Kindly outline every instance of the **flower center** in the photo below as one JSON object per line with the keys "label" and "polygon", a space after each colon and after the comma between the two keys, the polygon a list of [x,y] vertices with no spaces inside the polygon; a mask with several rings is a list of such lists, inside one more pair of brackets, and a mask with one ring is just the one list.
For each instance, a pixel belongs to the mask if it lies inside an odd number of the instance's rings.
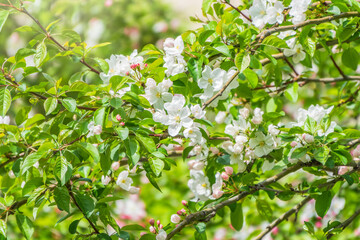
{"label": "flower center", "polygon": [[206,186],[207,188],[207,184],[205,183],[204,182],[201,186],[205,188]]}
{"label": "flower center", "polygon": [[265,15],[267,13],[263,10],[261,10],[260,13],[260,15]]}
{"label": "flower center", "polygon": [[161,93],[159,91],[157,94],[156,92],[156,97],[159,98],[161,97]]}
{"label": "flower center", "polygon": [[109,69],[111,70],[108,72],[113,73],[116,71],[114,69]]}
{"label": "flower center", "polygon": [[262,140],[259,144],[259,146],[263,147],[265,144],[264,140],[263,142]]}
{"label": "flower center", "polygon": [[124,179],[120,181],[122,182],[120,183],[126,183],[126,180]]}
{"label": "flower center", "polygon": [[301,49],[299,48],[295,51],[299,54],[301,51]]}
{"label": "flower center", "polygon": [[189,131],[189,134],[192,134],[193,132],[193,130],[191,128]]}
{"label": "flower center", "polygon": [[180,116],[176,116],[175,119],[176,122],[180,122],[180,118],[181,120]]}
{"label": "flower center", "polygon": [[213,79],[209,78],[208,81],[211,85],[213,83]]}

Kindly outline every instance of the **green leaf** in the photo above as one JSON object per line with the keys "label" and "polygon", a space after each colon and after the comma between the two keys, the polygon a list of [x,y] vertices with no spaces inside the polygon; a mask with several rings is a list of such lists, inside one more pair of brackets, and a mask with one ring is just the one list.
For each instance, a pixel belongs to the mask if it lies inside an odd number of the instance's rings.
{"label": "green leaf", "polygon": [[326,161],[329,155],[330,150],[329,149],[327,146],[323,146],[325,147],[316,148],[316,150],[314,152],[314,158],[318,161],[323,164],[325,164]]}
{"label": "green leaf", "polygon": [[244,218],[243,214],[242,205],[241,203],[237,203],[236,206],[236,208],[232,211],[231,212],[230,218],[231,220],[231,224],[236,231],[240,231],[241,230],[243,226]]}
{"label": "green leaf", "polygon": [[77,144],[84,150],[89,153],[92,158],[93,158],[95,163],[98,163],[100,161],[100,157],[97,147],[96,147],[93,145],[87,142],[82,142]]}
{"label": "green leaf", "polygon": [[148,135],[143,134],[138,132],[136,132],[136,137],[139,141],[145,148],[149,153],[155,152],[156,150],[156,146],[154,140]]}
{"label": "green leaf", "polygon": [[95,208],[95,201],[89,196],[85,194],[83,194],[77,193],[79,194],[75,194],[75,199],[78,204],[79,205],[81,209],[87,217],[90,217]]}
{"label": "green leaf", "polygon": [[298,148],[294,150],[291,156],[292,159],[298,159],[303,157],[307,153],[307,149],[305,148]]}
{"label": "green leaf", "polygon": [[204,15],[206,15],[211,7],[211,4],[216,0],[204,0],[202,3],[202,11]]}
{"label": "green leaf", "polygon": [[271,221],[272,216],[273,212],[270,206],[267,201],[261,199],[257,199],[256,202],[256,206],[258,211],[260,215],[264,217],[268,220]]}
{"label": "green leaf", "polygon": [[5,88],[1,88],[0,91],[0,114],[1,116],[5,116],[9,109],[11,104],[12,98],[11,100],[11,95],[9,90]]}
{"label": "green leaf", "polygon": [[7,231],[7,225],[5,221],[6,220],[0,219],[0,239],[6,239],[7,233],[6,235]]}
{"label": "green leaf", "polygon": [[236,66],[240,72],[241,74],[250,64],[250,56],[248,54],[242,53],[238,53],[235,58],[235,64]]}
{"label": "green leaf", "polygon": [[15,56],[16,63],[17,62],[18,62],[28,56],[35,54],[37,52],[33,49],[26,48],[22,48],[18,50]]}
{"label": "green leaf", "polygon": [[51,114],[57,107],[58,102],[56,98],[52,97],[50,97],[46,99],[44,103],[44,107],[46,114],[47,115]]}
{"label": "green leaf", "polygon": [[330,207],[332,199],[332,195],[330,191],[323,191],[322,194],[315,197],[316,202],[315,205],[315,209],[318,216],[323,217],[325,216]]}
{"label": "green leaf", "polygon": [[16,221],[19,228],[24,236],[27,240],[31,238],[34,232],[34,227],[32,221],[26,216],[18,214],[16,214]]}
{"label": "green leaf", "polygon": [[246,78],[249,82],[252,88],[255,88],[257,86],[258,82],[258,77],[257,75],[253,70],[249,69],[245,69],[243,73],[244,74]]}
{"label": "green leaf", "polygon": [[195,146],[189,146],[185,148],[182,153],[182,157],[184,161],[185,161],[185,160],[188,156],[190,152],[194,147]]}
{"label": "green leaf", "polygon": [[71,234],[75,234],[76,232],[77,227],[80,221],[81,220],[76,220],[72,222],[69,226],[69,233]]}
{"label": "green leaf", "polygon": [[1,10],[0,13],[0,33],[9,15],[9,11],[3,10]]}
{"label": "green leaf", "polygon": [[121,229],[124,231],[145,231],[147,230],[143,227],[137,224],[132,224],[124,226]]}
{"label": "green leaf", "polygon": [[357,11],[360,12],[360,3],[359,3],[355,0],[350,0],[353,8]]}
{"label": "green leaf", "polygon": [[75,112],[76,108],[76,100],[72,98],[66,98],[62,100],[62,104],[67,110],[71,112]]}
{"label": "green leaf", "polygon": [[164,167],[164,163],[161,159],[155,158],[149,158],[149,163],[152,170],[155,174],[158,177],[161,173]]}
{"label": "green leaf", "polygon": [[106,124],[106,121],[108,116],[106,110],[106,108],[102,107],[104,108],[100,108],[95,111],[94,116],[94,121],[96,125],[100,125],[104,128]]}
{"label": "green leaf", "polygon": [[44,41],[37,45],[36,52],[34,56],[34,62],[36,67],[39,68],[43,62],[47,54],[47,50],[45,42]]}
{"label": "green leaf", "polygon": [[[214,44],[213,48],[217,51],[221,53],[227,57],[231,57],[231,54],[229,49],[227,45],[223,43],[216,43],[218,44]],[[250,63],[250,58],[249,61]]]}
{"label": "green leaf", "polygon": [[140,160],[140,156],[138,152],[139,152],[139,145],[138,141],[137,141],[133,139],[127,139],[124,141],[127,155],[130,159],[134,166],[135,166],[138,161]]}
{"label": "green leaf", "polygon": [[153,234],[145,234],[141,236],[139,240],[156,240],[156,236]]}
{"label": "green leaf", "polygon": [[297,101],[298,97],[298,83],[294,82],[296,83],[291,84],[293,85],[291,86],[285,91],[285,95],[290,101],[295,102]]}
{"label": "green leaf", "polygon": [[54,199],[57,205],[60,210],[64,210],[69,213],[70,211],[70,196],[68,190],[67,191],[66,187],[56,187],[54,191]]}
{"label": "green leaf", "polygon": [[60,182],[62,186],[66,184],[70,179],[72,175],[72,167],[70,163],[64,158],[66,157],[61,156],[57,162],[56,162],[54,170],[54,174],[55,174],[58,180],[60,180]]}
{"label": "green leaf", "polygon": [[359,54],[355,48],[349,48],[345,50],[344,51],[342,57],[342,61],[344,65],[354,70],[354,71],[357,69],[359,61],[360,56],[359,55]]}
{"label": "green leaf", "polygon": [[31,154],[26,157],[21,166],[21,175],[22,175],[31,167],[42,158],[45,154],[45,152],[39,152],[39,151]]}
{"label": "green leaf", "polygon": [[304,227],[303,225],[304,230],[311,234],[311,235],[315,234],[314,227],[314,225],[310,222],[308,222],[304,221]]}
{"label": "green leaf", "polygon": [[129,129],[126,127],[119,127],[115,128],[116,133],[117,133],[121,140],[124,140],[128,138],[129,133]]}
{"label": "green leaf", "polygon": [[271,35],[267,37],[263,40],[262,44],[265,45],[272,46],[276,48],[289,48],[285,41],[275,36]]}
{"label": "green leaf", "polygon": [[206,232],[205,233],[206,229],[206,224],[201,222],[199,223],[195,226],[196,232],[194,234],[195,240],[205,240],[207,239]]}
{"label": "green leaf", "polygon": [[215,31],[213,30],[207,30],[203,32],[199,35],[199,36],[198,40],[201,45],[204,45],[207,39],[213,34],[214,34]]}

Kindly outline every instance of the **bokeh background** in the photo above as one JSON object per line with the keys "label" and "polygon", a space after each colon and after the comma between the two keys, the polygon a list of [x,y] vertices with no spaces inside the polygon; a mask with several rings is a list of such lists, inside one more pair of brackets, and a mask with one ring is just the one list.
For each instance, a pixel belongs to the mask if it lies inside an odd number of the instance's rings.
{"label": "bokeh background", "polygon": [[[199,25],[190,21],[188,17],[197,15],[201,17],[201,8],[202,0],[36,0],[29,5],[29,10],[45,27],[57,20],[51,28],[52,34],[64,44],[69,33],[74,29],[89,46],[94,46],[99,43],[110,42],[110,44],[92,51],[90,55],[90,62],[92,57],[108,58],[112,54],[129,54],[135,49],[140,49],[150,42],[161,48],[164,39],[168,37],[175,37],[185,30],[194,29]],[[141,186],[140,195],[130,195],[124,192],[124,199],[109,203],[113,205],[113,215],[120,226],[138,222],[145,227],[149,227],[148,220],[152,218],[159,219],[164,225],[170,222],[170,216],[182,208],[181,200],[192,198],[187,186],[189,172],[186,164],[180,159],[176,159],[178,167],[172,169],[160,178],[158,184],[162,188],[162,192],[157,191],[148,181],[145,176],[135,177],[136,185]],[[244,212],[246,224],[241,231],[237,232],[230,227],[229,218],[214,217],[214,221],[208,224],[208,239],[220,240],[235,239],[250,239],[269,223],[268,219],[263,219],[257,214],[256,207],[250,198],[244,201]],[[0,61],[3,62],[4,58],[14,56],[18,49],[25,47],[29,44],[29,40],[34,38],[34,33],[26,31],[22,26],[29,26],[37,28],[29,18],[20,14],[13,14],[7,22],[0,35]],[[34,239],[71,239],[72,237],[68,232],[70,221],[58,222],[65,215],[53,207],[46,207],[39,213],[35,222],[35,228]],[[58,57],[49,64],[42,65],[43,71],[55,78],[62,78],[67,82],[78,69],[85,69],[81,64],[62,57]],[[288,233],[292,232],[291,239],[308,239],[307,233],[293,234],[302,232],[289,221],[285,223],[282,232],[275,231],[266,239],[290,239]],[[319,228],[329,219],[317,220],[313,206],[301,211],[297,221],[311,220]],[[344,207],[345,198],[349,201],[358,198],[354,195],[337,197],[332,207],[329,218],[337,216]],[[22,239],[15,221],[10,220],[9,225],[10,240]],[[274,200],[270,202],[275,216],[279,216],[284,210],[285,202]],[[184,230],[185,235],[173,239],[192,239],[193,230],[188,228]],[[78,229],[86,233],[88,225],[86,221],[81,221]],[[42,75],[36,74],[29,80],[34,86]],[[347,239],[358,239],[358,231],[347,235]],[[295,182],[307,177],[305,173],[293,177]],[[229,208],[225,208],[221,214],[229,215]],[[26,59],[28,66],[33,61],[30,56]],[[48,46],[49,50],[56,51],[56,47]],[[9,113],[13,118],[17,111],[13,111]],[[32,216],[33,212],[26,212],[26,216]],[[232,1],[236,5],[241,1]],[[170,146],[175,150],[177,146]],[[43,36],[39,33],[39,39]]]}

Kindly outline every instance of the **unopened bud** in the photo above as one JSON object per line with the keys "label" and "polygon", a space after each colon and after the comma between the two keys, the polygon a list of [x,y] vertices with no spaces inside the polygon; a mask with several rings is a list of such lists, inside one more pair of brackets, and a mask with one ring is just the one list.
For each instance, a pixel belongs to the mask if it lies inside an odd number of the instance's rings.
{"label": "unopened bud", "polygon": [[118,162],[113,162],[111,166],[111,168],[115,171],[120,167],[120,163]]}
{"label": "unopened bud", "polygon": [[304,133],[302,136],[303,140],[307,143],[311,143],[314,142],[314,137],[312,135]]}
{"label": "unopened bud", "polygon": [[159,229],[163,229],[163,225],[161,223],[159,226]]}
{"label": "unopened bud", "polygon": [[116,120],[120,122],[122,118],[121,117],[118,113],[116,116]]}
{"label": "unopened bud", "polygon": [[173,214],[171,217],[171,222],[176,224],[180,222],[181,220],[180,216],[176,214]]}
{"label": "unopened bud", "polygon": [[233,174],[233,168],[228,166],[224,168],[227,175],[229,175],[229,176]]}
{"label": "unopened bud", "polygon": [[221,176],[224,181],[228,181],[229,177],[229,176],[226,172],[222,172],[221,175]]}
{"label": "unopened bud", "polygon": [[124,122],[120,122],[120,125],[123,126],[126,124]]}
{"label": "unopened bud", "polygon": [[183,200],[181,201],[182,205],[186,207],[188,204],[189,203],[185,200]]}
{"label": "unopened bud", "polygon": [[157,224],[159,227],[161,223],[160,220],[157,220]]}
{"label": "unopened bud", "polygon": [[216,199],[220,198],[224,193],[224,192],[220,190],[215,190],[217,191],[213,192],[212,196]]}
{"label": "unopened bud", "polygon": [[297,146],[298,143],[296,141],[292,141],[290,144],[292,148],[293,147]]}
{"label": "unopened bud", "polygon": [[155,222],[155,221],[152,217],[149,221],[149,224],[153,226],[154,226]]}

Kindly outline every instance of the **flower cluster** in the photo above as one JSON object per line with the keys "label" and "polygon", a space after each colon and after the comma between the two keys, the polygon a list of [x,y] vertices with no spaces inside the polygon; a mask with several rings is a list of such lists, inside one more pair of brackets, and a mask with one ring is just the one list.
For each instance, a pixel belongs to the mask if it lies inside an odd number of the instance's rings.
{"label": "flower cluster", "polygon": [[[279,24],[283,23],[284,19],[284,12],[285,8],[282,2],[275,0],[254,0],[252,5],[249,9],[249,13],[252,19],[252,23],[258,28],[263,28],[267,24],[274,24],[278,23]],[[292,0],[289,6],[290,10],[289,14],[292,16],[292,23],[297,24],[306,20],[305,12],[307,11],[308,7],[312,0]]]}
{"label": "flower cluster", "polygon": [[185,61],[183,56],[181,55],[184,49],[184,44],[182,39],[179,35],[176,39],[168,38],[165,40],[164,45],[165,56],[164,57],[164,67],[166,68],[165,72],[167,76],[173,76],[177,74],[185,72],[186,68],[186,61]]}

